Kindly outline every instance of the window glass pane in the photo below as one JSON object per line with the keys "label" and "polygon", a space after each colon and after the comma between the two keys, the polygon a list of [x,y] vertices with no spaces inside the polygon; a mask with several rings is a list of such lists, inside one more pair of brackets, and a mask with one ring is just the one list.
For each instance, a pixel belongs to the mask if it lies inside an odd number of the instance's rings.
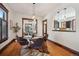
{"label": "window glass pane", "polygon": [[4,20],[8,19],[6,18],[7,16],[5,15],[7,15],[5,11],[4,14]]}
{"label": "window glass pane", "polygon": [[32,24],[26,24],[25,27],[25,32],[29,34],[30,35],[32,35]]}
{"label": "window glass pane", "polygon": [[2,21],[2,39],[6,38],[6,22],[4,21]]}
{"label": "window glass pane", "polygon": [[4,10],[0,9],[0,17],[2,20],[6,20],[6,12]]}
{"label": "window glass pane", "polygon": [[3,12],[1,8],[0,11],[0,18],[3,19]]}

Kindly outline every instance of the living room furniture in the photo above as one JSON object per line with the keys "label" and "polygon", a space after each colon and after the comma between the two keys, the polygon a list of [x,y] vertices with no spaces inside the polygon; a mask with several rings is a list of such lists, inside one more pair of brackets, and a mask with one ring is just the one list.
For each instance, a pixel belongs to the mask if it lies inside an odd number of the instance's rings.
{"label": "living room furniture", "polygon": [[44,40],[41,38],[37,38],[39,39],[33,40],[34,42],[35,43],[30,46],[32,48],[30,49],[35,49],[41,51],[43,51],[42,47],[43,45]]}
{"label": "living room furniture", "polygon": [[30,45],[27,39],[20,37],[19,38],[18,36],[17,41],[22,47],[23,48],[28,48]]}

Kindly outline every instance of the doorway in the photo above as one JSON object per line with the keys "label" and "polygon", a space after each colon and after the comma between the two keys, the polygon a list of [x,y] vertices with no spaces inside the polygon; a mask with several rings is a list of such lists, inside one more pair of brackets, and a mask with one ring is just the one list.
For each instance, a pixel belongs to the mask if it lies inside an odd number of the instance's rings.
{"label": "doorway", "polygon": [[26,36],[27,35],[31,35],[29,36],[36,35],[37,35],[37,19],[33,20],[33,19],[26,18],[22,18],[22,37]]}
{"label": "doorway", "polygon": [[42,24],[43,28],[43,35],[44,37],[47,33],[47,20],[43,20],[43,26]]}

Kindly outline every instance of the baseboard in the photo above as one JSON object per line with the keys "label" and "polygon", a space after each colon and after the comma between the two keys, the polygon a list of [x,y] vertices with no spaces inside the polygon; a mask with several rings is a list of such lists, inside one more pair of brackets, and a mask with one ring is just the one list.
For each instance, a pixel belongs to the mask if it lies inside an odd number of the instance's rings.
{"label": "baseboard", "polygon": [[79,56],[79,52],[72,49],[63,45],[59,43],[54,41],[48,40],[49,41],[61,47],[74,54],[78,56]]}
{"label": "baseboard", "polygon": [[13,42],[14,42],[15,39],[14,39],[11,41],[0,50],[0,54],[1,53]]}

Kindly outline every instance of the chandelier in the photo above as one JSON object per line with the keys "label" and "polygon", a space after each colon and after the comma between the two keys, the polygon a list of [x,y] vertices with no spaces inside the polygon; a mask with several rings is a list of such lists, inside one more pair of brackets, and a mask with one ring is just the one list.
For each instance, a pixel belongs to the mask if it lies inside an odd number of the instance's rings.
{"label": "chandelier", "polygon": [[66,20],[66,12],[67,8],[64,8],[64,20]]}
{"label": "chandelier", "polygon": [[33,9],[33,13],[32,16],[33,14],[32,19],[34,19],[36,18],[36,12],[35,14],[36,6],[35,7],[36,3],[33,3],[33,7],[32,5]]}

